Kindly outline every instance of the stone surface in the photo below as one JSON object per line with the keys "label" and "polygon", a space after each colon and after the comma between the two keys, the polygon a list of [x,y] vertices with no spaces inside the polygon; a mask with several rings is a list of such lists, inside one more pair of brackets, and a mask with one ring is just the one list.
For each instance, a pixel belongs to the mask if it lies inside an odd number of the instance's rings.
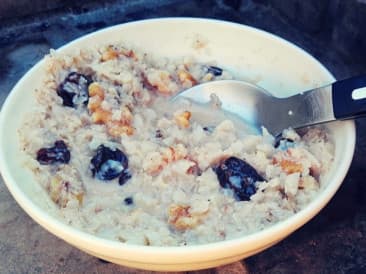
{"label": "stone surface", "polygon": [[292,0],[282,1],[284,0],[273,0],[271,2],[272,6],[276,8],[289,22],[293,24],[297,27],[303,30],[311,33],[320,32],[325,28],[326,22],[329,16],[332,16],[328,11],[330,4],[330,0],[314,1]]}
{"label": "stone surface", "polygon": [[366,71],[365,67],[366,61],[366,30],[364,26],[366,26],[366,1],[362,0],[352,1],[347,2],[341,1],[336,14],[338,19],[334,20],[335,27],[332,35],[332,39],[335,43],[336,47],[348,62],[353,62],[355,61],[364,65],[363,70],[364,74]]}
{"label": "stone surface", "polygon": [[[22,75],[47,53],[50,48],[57,48],[77,37],[107,26],[139,19],[170,16],[187,16],[217,18],[250,25],[276,34],[298,45],[320,60],[337,78],[345,78],[354,75],[366,73],[366,0],[327,0],[323,1],[277,0],[206,0],[126,1],[120,0],[98,1],[48,1],[44,0],[22,1],[5,1],[0,2],[0,99],[1,105],[8,93]],[[357,147],[351,168],[342,186],[330,203],[311,221],[279,244],[246,260],[245,264],[237,263],[212,269],[192,272],[201,274],[212,273],[366,273],[366,185],[364,181],[366,177],[366,118],[361,118],[356,121],[357,131]],[[148,271],[140,271],[103,262],[76,249],[50,234],[28,217],[11,196],[2,181],[0,181],[0,273],[153,273]]]}

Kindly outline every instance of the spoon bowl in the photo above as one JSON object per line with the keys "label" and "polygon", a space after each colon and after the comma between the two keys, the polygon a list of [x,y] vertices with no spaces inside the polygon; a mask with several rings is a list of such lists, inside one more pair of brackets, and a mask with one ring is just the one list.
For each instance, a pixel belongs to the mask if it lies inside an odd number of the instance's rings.
{"label": "spoon bowl", "polygon": [[299,128],[332,121],[339,119],[348,119],[358,117],[366,114],[366,76],[359,76],[340,81],[321,87],[303,92],[296,95],[285,98],[280,98],[272,96],[269,92],[262,88],[246,82],[233,80],[227,80],[215,81],[197,85],[176,95],[173,100],[179,97],[183,97],[198,103],[209,103],[213,95],[217,96],[221,103],[221,107],[225,110],[238,115],[246,123],[260,133],[262,126],[266,127],[271,134],[278,136],[285,129],[290,128]]}

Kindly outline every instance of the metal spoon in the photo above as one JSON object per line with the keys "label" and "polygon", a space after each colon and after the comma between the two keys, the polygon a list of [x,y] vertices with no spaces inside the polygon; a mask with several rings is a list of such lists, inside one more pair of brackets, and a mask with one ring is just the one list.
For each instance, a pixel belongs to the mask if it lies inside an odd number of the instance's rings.
{"label": "metal spoon", "polygon": [[277,136],[285,129],[290,127],[294,128],[298,128],[341,119],[349,119],[361,116],[366,114],[366,76],[360,76],[334,82],[328,85],[303,92],[296,95],[285,98],[281,98],[275,97],[265,90],[257,86],[242,81],[226,80],[209,82],[195,86],[176,95],[173,100],[180,97],[187,98],[198,103],[206,103],[210,101],[213,93],[220,99],[223,109],[228,111],[237,115],[259,131],[262,126],[267,128],[272,135]]}

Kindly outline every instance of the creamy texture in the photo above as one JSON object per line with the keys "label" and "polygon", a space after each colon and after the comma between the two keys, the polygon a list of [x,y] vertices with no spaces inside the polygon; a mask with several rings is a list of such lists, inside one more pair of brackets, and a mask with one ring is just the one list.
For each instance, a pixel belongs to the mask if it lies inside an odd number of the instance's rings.
{"label": "creamy texture", "polygon": [[[227,72],[217,75],[208,69],[210,64],[200,64],[188,58],[173,60],[168,60],[116,45],[81,51],[70,57],[53,53],[48,56],[47,78],[42,89],[35,91],[37,110],[27,117],[19,133],[25,153],[30,156],[26,166],[32,169],[37,180],[59,208],[60,219],[73,226],[102,237],[130,243],[145,245],[191,245],[218,241],[240,237],[265,228],[291,216],[309,204],[326,183],[321,180],[332,164],[334,149],[329,135],[325,129],[318,127],[311,128],[300,135],[289,129],[283,133],[284,140],[277,146],[273,137],[264,128],[262,134],[255,134],[235,116],[221,111],[217,99],[209,106],[198,106],[184,99],[173,104],[168,99],[181,90],[202,82],[232,78]],[[237,201],[232,190],[221,186],[214,168],[217,163],[229,157],[236,157],[251,165],[266,181],[256,183],[257,192],[247,201]],[[90,166],[97,149],[102,144],[112,149],[117,148],[128,158],[128,170],[131,178],[120,184],[118,178],[107,181],[93,175]],[[57,91],[70,72],[78,72],[91,78],[88,102],[72,107],[65,106]],[[35,156],[40,148],[49,147],[61,139],[67,144],[71,155],[70,162],[45,165],[38,163]],[[110,166],[120,171],[119,163],[111,161]]]}

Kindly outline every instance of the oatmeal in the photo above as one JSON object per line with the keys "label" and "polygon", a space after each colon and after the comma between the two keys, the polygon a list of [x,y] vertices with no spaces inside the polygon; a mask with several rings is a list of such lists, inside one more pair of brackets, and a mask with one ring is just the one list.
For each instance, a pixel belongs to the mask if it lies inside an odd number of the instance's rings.
{"label": "oatmeal", "polygon": [[168,99],[180,91],[203,82],[232,78],[230,74],[217,64],[203,64],[187,58],[172,60],[154,57],[144,52],[117,45],[109,45],[98,49],[83,50],[71,56],[52,52],[46,58],[48,66],[44,87],[34,92],[37,102],[35,111],[26,117],[19,134],[24,151],[28,156],[26,166],[34,171],[34,175],[58,208],[58,213],[64,222],[82,230],[106,238],[129,243],[145,245],[172,246],[200,244],[235,238],[261,230],[291,216],[306,206],[322,188],[325,183],[322,179],[332,164],[334,149],[329,135],[325,128],[314,127],[298,133],[291,129],[285,130],[280,138],[275,139],[264,127],[261,134],[255,133],[237,117],[221,110],[219,98],[213,97],[210,105],[200,106],[184,99],[172,102]]}

